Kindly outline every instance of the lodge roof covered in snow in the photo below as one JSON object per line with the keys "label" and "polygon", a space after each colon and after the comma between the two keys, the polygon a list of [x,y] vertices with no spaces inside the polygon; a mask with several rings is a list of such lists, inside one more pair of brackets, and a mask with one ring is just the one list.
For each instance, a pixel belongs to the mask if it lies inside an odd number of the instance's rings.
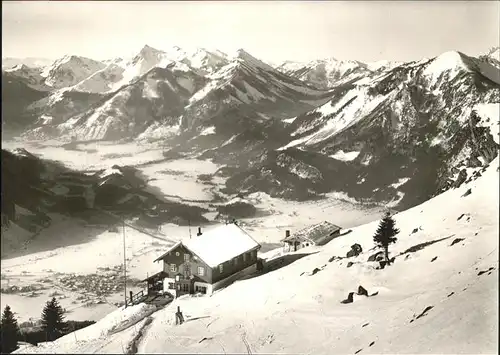
{"label": "lodge roof covered in snow", "polygon": [[176,243],[171,247],[161,256],[154,261],[162,260],[167,254],[182,245],[195,254],[210,267],[215,267],[235,257],[255,249],[260,248],[260,244],[256,241],[240,227],[234,223],[230,223],[212,229],[200,235],[186,241]]}
{"label": "lodge roof covered in snow", "polygon": [[299,239],[308,240],[316,244],[320,244],[325,239],[342,228],[329,222],[325,221],[320,223],[309,226],[303,229],[298,231],[283,239],[282,242],[292,241]]}

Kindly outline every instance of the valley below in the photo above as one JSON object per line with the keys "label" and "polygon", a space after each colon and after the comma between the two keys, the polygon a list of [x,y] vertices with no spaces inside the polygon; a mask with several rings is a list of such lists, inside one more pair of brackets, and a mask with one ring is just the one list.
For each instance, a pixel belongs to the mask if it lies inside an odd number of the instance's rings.
{"label": "valley below", "polygon": [[[326,221],[337,224],[347,229],[378,219],[386,209],[382,206],[365,205],[340,194],[330,193],[319,199],[300,202],[274,198],[265,193],[253,193],[243,198],[223,194],[225,179],[214,175],[221,166],[208,160],[190,159],[165,159],[160,145],[116,142],[85,142],[72,145],[54,140],[33,142],[19,141],[2,141],[3,148],[12,151],[22,148],[42,159],[60,162],[76,171],[93,172],[115,166],[131,166],[137,168],[147,183],[146,190],[163,199],[174,201],[184,207],[194,206],[200,208],[200,217],[207,221],[188,226],[184,221],[181,225],[166,221],[148,225],[138,222],[137,218],[126,219],[125,236],[127,275],[127,289],[136,292],[146,286],[140,281],[161,269],[161,265],[153,262],[163,251],[176,242],[194,237],[199,226],[204,229],[233,218],[262,245],[261,254],[282,247],[281,241],[285,236],[285,230],[297,231],[310,225]],[[61,304],[68,310],[68,318],[98,320],[123,303],[123,236],[121,223],[115,219],[97,223],[77,215],[52,215],[52,224],[33,234],[17,226],[3,232],[2,242],[10,236],[16,238],[26,235],[24,244],[17,244],[8,251],[7,245],[2,245],[1,278],[2,300],[16,310],[19,321],[24,322],[38,317],[45,302],[56,292]],[[82,289],[76,280],[82,277],[104,279],[110,287],[104,295],[97,294],[95,289]],[[97,271],[106,268],[121,271],[111,275]],[[91,214],[100,215],[104,214],[96,210]],[[238,207],[238,202],[243,204],[244,208]]]}

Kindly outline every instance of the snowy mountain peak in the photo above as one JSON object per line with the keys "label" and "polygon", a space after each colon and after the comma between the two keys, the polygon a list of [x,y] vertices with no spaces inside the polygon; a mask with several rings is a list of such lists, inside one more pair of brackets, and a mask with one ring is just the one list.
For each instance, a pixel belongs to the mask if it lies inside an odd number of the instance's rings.
{"label": "snowy mountain peak", "polygon": [[140,51],[136,57],[134,57],[138,59],[141,58],[147,59],[160,56],[161,55],[165,54],[165,52],[159,50],[152,47],[148,45],[145,45]]}
{"label": "snowy mountain peak", "polygon": [[166,52],[168,57],[173,60],[180,61],[181,61],[187,57],[188,57],[188,55],[184,49],[178,46],[174,46],[167,50]]}
{"label": "snowy mountain peak", "polygon": [[96,72],[106,67],[106,64],[89,58],[72,55],[67,55],[57,60],[52,65],[45,67],[41,74],[45,78],[45,84],[57,89],[76,85]]}
{"label": "snowy mountain peak", "polygon": [[220,56],[222,57],[222,55],[220,55],[209,50],[205,48],[196,48],[192,55],[195,56],[201,56],[199,55],[207,56],[211,55]]}
{"label": "snowy mountain peak", "polygon": [[491,47],[486,54],[478,57],[484,61],[488,62],[495,67],[495,68],[500,69],[500,47]]}
{"label": "snowy mountain peak", "polygon": [[332,57],[328,58],[316,60],[306,63],[287,61],[278,66],[277,70],[297,78],[303,81],[309,82],[323,89],[331,87],[344,81],[349,81],[360,77],[368,72],[367,65],[361,62],[352,60],[338,60],[335,58]]}
{"label": "snowy mountain peak", "polygon": [[238,49],[234,57],[237,61],[247,63],[253,66],[263,68],[261,69],[269,70],[273,71],[274,69],[269,65],[261,61],[254,57],[246,51],[243,49]]}
{"label": "snowy mountain peak", "polygon": [[462,58],[463,58],[463,54],[457,51],[448,51],[438,56],[433,59],[433,63],[435,63],[439,64],[441,68],[457,68],[461,67],[466,68],[466,66]]}
{"label": "snowy mountain peak", "polygon": [[380,61],[372,62],[367,64],[367,68],[371,71],[378,71],[384,69],[391,69],[404,63],[400,62],[384,60],[378,60]]}
{"label": "snowy mountain peak", "polygon": [[52,65],[46,68],[46,70],[48,69],[49,71],[62,65],[71,65],[92,64],[102,64],[101,62],[88,58],[80,56],[72,55],[66,55],[61,58],[54,61]]}
{"label": "snowy mountain peak", "polygon": [[30,57],[24,58],[17,58],[6,57],[2,58],[2,68],[11,68],[19,64],[24,64],[31,68],[39,68],[47,66],[52,64],[54,60],[53,59],[43,58]]}
{"label": "snowy mountain peak", "polygon": [[158,51],[158,50],[147,44],[140,50],[143,51]]}
{"label": "snowy mountain peak", "polygon": [[65,55],[64,57],[60,59],[59,64],[68,63],[68,62],[81,63],[99,63],[99,62],[93,59],[81,56],[73,55]]}
{"label": "snowy mountain peak", "polygon": [[220,56],[221,57],[227,58],[229,56],[226,53],[221,51],[217,49],[215,49],[211,51],[213,53]]}
{"label": "snowy mountain peak", "polygon": [[124,58],[120,57],[117,57],[115,58],[103,60],[103,63],[108,65],[113,64],[120,64],[125,62],[126,60]]}
{"label": "snowy mountain peak", "polygon": [[290,73],[298,71],[304,68],[309,64],[305,62],[302,62],[287,60],[279,64],[276,65],[276,69],[282,72],[286,73]]}
{"label": "snowy mountain peak", "polygon": [[329,58],[326,58],[315,60],[311,63],[335,63],[340,61],[334,57],[327,57]]}
{"label": "snowy mountain peak", "polygon": [[11,68],[5,69],[6,72],[13,72],[26,70],[30,69],[29,67],[24,64],[19,64]]}
{"label": "snowy mountain peak", "polygon": [[493,47],[488,51],[487,56],[491,57],[492,58],[500,61],[500,47]]}
{"label": "snowy mountain peak", "polygon": [[459,52],[455,51],[448,51],[432,59],[429,64],[424,71],[424,75],[431,77],[435,80],[439,78],[443,74],[446,72],[449,73],[450,79],[456,76],[459,72],[468,71],[470,70],[463,60],[463,54]]}
{"label": "snowy mountain peak", "polygon": [[221,52],[213,51],[208,50],[204,48],[198,48],[193,52],[186,57],[184,61],[189,63],[193,67],[199,69],[205,70],[207,72],[212,73],[216,71],[222,67],[228,64],[227,55]]}

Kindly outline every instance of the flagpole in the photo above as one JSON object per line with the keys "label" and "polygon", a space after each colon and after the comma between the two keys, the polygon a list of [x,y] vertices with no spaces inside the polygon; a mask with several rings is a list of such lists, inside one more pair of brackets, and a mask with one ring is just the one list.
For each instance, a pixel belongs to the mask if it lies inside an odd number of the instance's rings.
{"label": "flagpole", "polygon": [[125,235],[125,222],[124,218],[122,219],[123,225],[123,248],[124,266],[124,298],[125,302],[124,306],[126,309],[127,305],[127,297],[126,278],[126,254]]}

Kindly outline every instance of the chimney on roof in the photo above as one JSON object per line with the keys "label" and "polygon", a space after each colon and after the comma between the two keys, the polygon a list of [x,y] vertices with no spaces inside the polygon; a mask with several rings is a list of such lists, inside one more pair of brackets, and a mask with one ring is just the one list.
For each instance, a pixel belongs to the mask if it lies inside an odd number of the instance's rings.
{"label": "chimney on roof", "polygon": [[290,235],[290,230],[286,230],[285,233],[285,238],[288,238]]}
{"label": "chimney on roof", "polygon": [[198,227],[198,229],[197,236],[201,236],[202,234],[201,227]]}

